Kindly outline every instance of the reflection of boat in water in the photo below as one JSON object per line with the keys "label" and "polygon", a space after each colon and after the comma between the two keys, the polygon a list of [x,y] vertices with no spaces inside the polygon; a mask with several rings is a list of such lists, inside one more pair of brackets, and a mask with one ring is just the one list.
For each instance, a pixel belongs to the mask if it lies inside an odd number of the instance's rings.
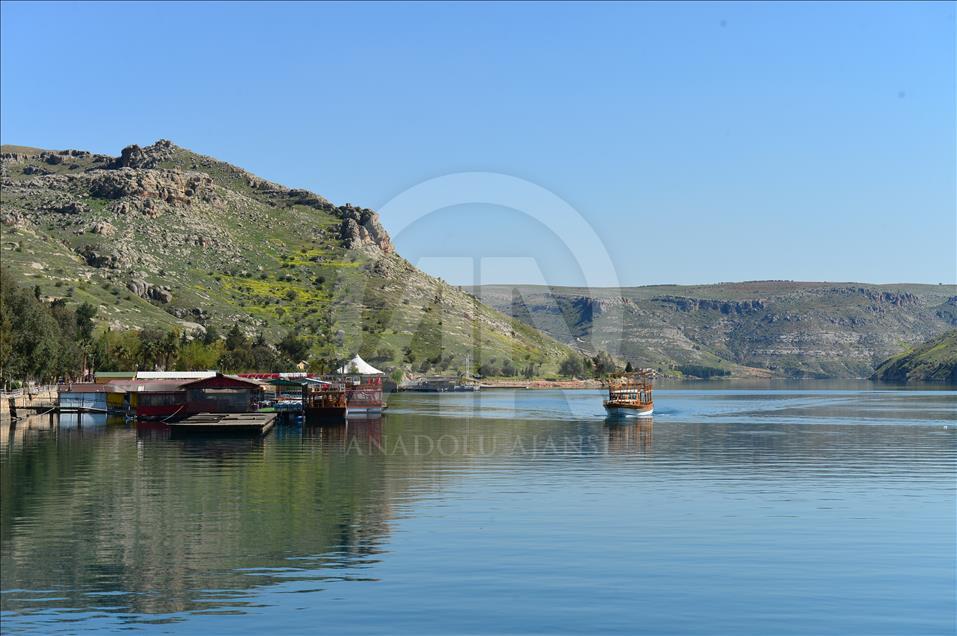
{"label": "reflection of boat in water", "polygon": [[352,451],[367,453],[372,453],[371,449],[381,449],[382,439],[382,417],[370,417],[357,420],[350,418],[343,418],[337,422],[331,421],[326,421],[324,426],[307,426],[302,428],[302,438],[318,440],[324,448],[341,453]]}
{"label": "reflection of boat in water", "polygon": [[623,418],[648,417],[653,414],[653,381],[654,371],[650,369],[642,369],[638,371],[624,374],[608,381],[608,397],[603,403],[609,418]]}
{"label": "reflection of boat in water", "polygon": [[653,436],[654,428],[652,416],[625,420],[609,418],[606,425],[608,452],[617,455],[635,454],[643,454],[649,452],[653,446]]}

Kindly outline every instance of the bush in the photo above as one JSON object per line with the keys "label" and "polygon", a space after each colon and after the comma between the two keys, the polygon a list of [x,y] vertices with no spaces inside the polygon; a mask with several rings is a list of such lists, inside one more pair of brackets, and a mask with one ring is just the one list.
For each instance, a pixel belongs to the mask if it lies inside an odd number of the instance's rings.
{"label": "bush", "polygon": [[703,379],[708,379],[712,377],[720,377],[729,376],[730,372],[724,369],[702,365],[697,365],[689,364],[676,367],[682,374]]}

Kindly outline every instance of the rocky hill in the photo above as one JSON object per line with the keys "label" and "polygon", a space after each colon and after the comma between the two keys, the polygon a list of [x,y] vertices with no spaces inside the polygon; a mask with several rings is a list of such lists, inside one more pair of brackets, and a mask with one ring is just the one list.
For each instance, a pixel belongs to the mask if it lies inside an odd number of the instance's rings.
{"label": "rocky hill", "polygon": [[569,349],[533,329],[479,303],[468,294],[427,275],[397,255],[374,210],[351,205],[336,205],[309,191],[279,186],[231,165],[179,147],[165,140],[147,147],[129,146],[117,158],[78,150],[52,151],[16,146],[3,146],[0,203],[0,253],[5,268],[44,299],[65,298],[70,305],[88,301],[99,308],[97,317],[115,329],[155,327],[198,333],[213,325],[221,330],[236,323],[251,336],[262,334],[273,341],[289,331],[308,337],[315,356],[337,357],[356,351],[380,366],[441,371],[462,368],[467,351],[475,364],[493,359],[520,369],[535,363],[540,373],[555,369]]}
{"label": "rocky hill", "polygon": [[880,285],[775,281],[696,286],[654,286],[617,289],[596,289],[526,286],[485,286],[473,290],[483,301],[549,333],[561,341],[590,350],[605,349],[638,365],[656,367],[670,373],[700,376],[715,375],[793,377],[869,377],[880,362],[908,345],[919,343],[957,325],[957,288],[952,285]]}
{"label": "rocky hill", "polygon": [[904,383],[939,382],[957,385],[957,330],[952,330],[919,345],[914,349],[890,358],[879,365],[871,379],[887,382]]}

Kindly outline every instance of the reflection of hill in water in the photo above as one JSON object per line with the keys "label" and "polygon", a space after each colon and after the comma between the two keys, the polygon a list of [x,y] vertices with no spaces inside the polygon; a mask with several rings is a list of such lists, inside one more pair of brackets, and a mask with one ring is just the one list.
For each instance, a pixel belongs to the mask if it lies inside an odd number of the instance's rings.
{"label": "reflection of hill in water", "polygon": [[[61,590],[72,606],[121,605],[128,611],[153,613],[208,608],[203,590],[239,590],[297,576],[319,579],[345,567],[352,572],[376,559],[392,513],[390,502],[416,470],[413,463],[383,462],[381,457],[347,456],[334,450],[323,432],[317,439],[288,433],[263,439],[170,440],[162,429],[100,428],[95,435],[88,429],[28,434],[21,445],[5,448],[2,467],[2,589]],[[19,609],[18,598],[34,594],[4,595],[4,609]],[[89,593],[124,592],[105,600]],[[229,605],[232,601],[217,599],[213,606]],[[368,435],[370,431],[356,431],[349,435]]]}
{"label": "reflection of hill in water", "polygon": [[0,580],[5,592],[2,609],[18,612],[45,606],[40,597],[61,596],[60,607],[114,607],[116,612],[158,614],[184,611],[241,610],[259,587],[287,581],[306,589],[322,589],[334,580],[367,580],[375,576],[374,564],[387,556],[390,525],[421,498],[476,470],[516,473],[546,471],[556,484],[616,474],[608,466],[636,461],[663,479],[699,478],[718,464],[740,480],[818,473],[830,466],[853,465],[861,453],[880,458],[890,472],[911,470],[914,457],[901,456],[897,448],[913,446],[920,433],[907,427],[788,426],[788,436],[776,425],[678,424],[644,422],[609,425],[601,419],[459,419],[395,413],[383,420],[326,428],[277,427],[266,439],[171,440],[162,427],[97,426],[93,427],[7,431],[0,461]]}

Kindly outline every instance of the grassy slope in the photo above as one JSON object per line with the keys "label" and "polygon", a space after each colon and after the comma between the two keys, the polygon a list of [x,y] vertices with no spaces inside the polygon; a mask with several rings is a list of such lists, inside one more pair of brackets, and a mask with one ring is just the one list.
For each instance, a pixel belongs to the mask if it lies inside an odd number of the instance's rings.
{"label": "grassy slope", "polygon": [[[88,212],[73,215],[38,209],[35,192],[4,187],[2,202],[4,210],[30,210],[37,222],[3,226],[0,246],[3,262],[28,286],[38,285],[44,295],[99,305],[100,315],[116,328],[157,326],[190,329],[202,323],[225,328],[237,322],[251,333],[261,332],[274,341],[291,328],[312,338],[316,348],[334,348],[338,356],[356,350],[370,357],[390,351],[397,365],[410,349],[416,368],[424,358],[445,357],[450,371],[462,367],[467,351],[474,361],[512,359],[519,368],[530,362],[540,363],[542,372],[552,372],[568,350],[550,338],[479,303],[465,293],[419,271],[396,254],[385,254],[374,248],[345,250],[336,232],[341,218],[313,206],[297,204],[294,196],[251,188],[248,174],[228,164],[178,148],[171,158],[157,167],[207,173],[214,181],[216,193],[227,205],[173,209],[153,218],[139,214],[118,215],[109,208],[113,202],[79,191],[71,193],[90,208]],[[104,166],[104,158],[95,156],[67,157],[62,164],[50,165],[38,159],[15,163],[4,174],[14,184],[31,182],[22,167],[32,164],[55,174],[73,175]],[[87,245],[103,252],[120,249],[132,259],[131,265],[117,269],[90,267],[77,253]],[[137,297],[125,288],[131,277],[170,287],[174,300],[167,305]],[[116,229],[112,237],[90,231],[96,221],[107,221]],[[214,244],[198,245],[199,239],[211,239]],[[4,146],[3,152],[24,152]]]}
{"label": "grassy slope", "polygon": [[873,379],[890,382],[946,382],[957,385],[957,329],[926,342],[911,350],[890,358],[877,367]]}

